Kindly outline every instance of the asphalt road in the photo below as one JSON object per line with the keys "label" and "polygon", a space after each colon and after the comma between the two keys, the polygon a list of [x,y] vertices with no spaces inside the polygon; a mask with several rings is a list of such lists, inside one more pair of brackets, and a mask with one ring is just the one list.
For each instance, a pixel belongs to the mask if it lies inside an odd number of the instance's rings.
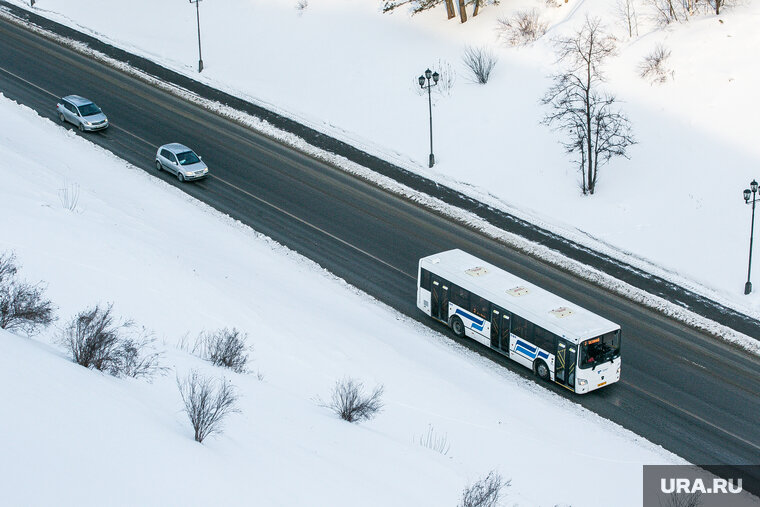
{"label": "asphalt road", "polygon": [[[103,133],[80,134],[134,164],[315,261],[332,272],[398,310],[454,338],[449,331],[424,316],[415,308],[415,274],[419,257],[458,246],[620,324],[624,330],[622,379],[619,383],[581,397],[546,383],[546,387],[698,464],[760,464],[760,360],[726,344],[482,236],[469,229],[167,93],[0,19],[0,91],[6,96],[38,111],[43,116],[57,122],[55,99],[73,92],[95,100],[109,116],[113,126]],[[169,174],[156,172],[153,163],[157,146],[177,140],[194,148],[211,168],[212,176],[203,181],[181,185]],[[526,377],[532,373],[476,344],[467,342],[468,346]]]}

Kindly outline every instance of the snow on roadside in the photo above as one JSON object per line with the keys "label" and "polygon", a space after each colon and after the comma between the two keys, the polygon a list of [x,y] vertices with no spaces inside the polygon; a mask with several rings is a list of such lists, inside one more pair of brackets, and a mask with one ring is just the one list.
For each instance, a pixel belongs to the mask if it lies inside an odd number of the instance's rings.
{"label": "snow on roadside", "polygon": [[[13,417],[0,418],[0,487],[10,504],[57,505],[89,504],[156,505],[177,504],[356,505],[386,505],[403,500],[416,505],[454,504],[464,486],[494,468],[512,480],[507,499],[520,505],[605,505],[602,499],[615,497],[631,506],[640,504],[641,464],[683,462],[676,456],[494,364],[380,304],[296,254],[31,111],[1,97],[0,156],[0,251],[15,250],[28,280],[44,280],[63,320],[95,302],[114,301],[116,311],[153,330],[164,347],[171,373],[150,383],[112,378],[69,363],[54,343],[55,329],[31,340],[0,331],[0,385],[6,386],[5,405],[14,408]],[[198,446],[181,411],[174,376],[192,368],[229,378],[240,389],[242,414],[229,418],[225,434]],[[231,325],[247,331],[254,348],[252,368],[263,373],[264,380],[213,369],[175,346],[187,335]],[[385,384],[385,411],[373,421],[357,425],[344,424],[316,402],[316,397],[326,398],[335,379],[352,374],[370,386]],[[572,476],[554,476],[551,488],[542,487],[546,460],[558,445],[554,422],[559,419],[573,439],[561,441],[569,458],[590,475],[612,474],[618,480],[599,482],[591,499],[583,483]],[[447,437],[452,449],[445,457],[416,443],[430,425]],[[62,188],[79,189],[79,202],[74,213],[62,205],[59,193]],[[89,479],[83,494],[82,477]]]}

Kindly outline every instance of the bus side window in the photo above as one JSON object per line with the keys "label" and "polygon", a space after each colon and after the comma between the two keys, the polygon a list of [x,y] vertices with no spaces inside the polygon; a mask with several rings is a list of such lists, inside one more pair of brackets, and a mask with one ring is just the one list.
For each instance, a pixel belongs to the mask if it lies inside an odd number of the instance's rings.
{"label": "bus side window", "polygon": [[422,288],[428,290],[430,290],[430,272],[425,269],[421,269],[420,286]]}
{"label": "bus side window", "polygon": [[513,313],[511,321],[511,332],[519,337],[524,339],[528,339],[528,321],[521,317]]}
{"label": "bus side window", "polygon": [[533,343],[540,348],[550,353],[554,353],[555,345],[555,335],[547,330],[544,329],[538,326],[533,326]]}
{"label": "bus side window", "polygon": [[485,319],[487,319],[490,312],[490,307],[491,305],[489,301],[479,296],[472,294],[470,300],[471,304],[470,309],[473,313]]}
{"label": "bus side window", "polygon": [[470,292],[456,285],[452,285],[451,296],[451,302],[456,305],[460,307],[465,309],[469,309],[470,301]]}

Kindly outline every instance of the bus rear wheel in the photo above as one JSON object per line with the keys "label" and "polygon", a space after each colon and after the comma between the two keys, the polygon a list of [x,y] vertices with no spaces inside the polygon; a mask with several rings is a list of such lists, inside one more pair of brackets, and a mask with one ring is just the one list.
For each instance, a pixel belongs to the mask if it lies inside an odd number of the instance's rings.
{"label": "bus rear wheel", "polygon": [[465,333],[464,326],[460,318],[456,316],[451,318],[450,325],[454,333],[457,337],[462,338]]}
{"label": "bus rear wheel", "polygon": [[549,380],[550,373],[548,367],[544,361],[540,360],[536,362],[535,369],[536,374],[543,380]]}

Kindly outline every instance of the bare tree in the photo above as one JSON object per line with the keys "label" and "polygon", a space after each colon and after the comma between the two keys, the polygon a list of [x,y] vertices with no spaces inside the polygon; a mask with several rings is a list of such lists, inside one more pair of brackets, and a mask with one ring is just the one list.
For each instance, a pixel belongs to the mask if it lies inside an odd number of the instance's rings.
{"label": "bare tree", "polygon": [[98,305],[80,312],[68,322],[59,335],[58,341],[65,346],[73,361],[82,366],[102,371],[115,376],[141,377],[150,379],[155,375],[167,371],[160,363],[161,354],[153,349],[154,339],[150,338],[144,329],[137,330],[131,320],[120,321],[113,316],[113,304],[108,304],[105,308]]}
{"label": "bare tree", "polygon": [[195,349],[199,351],[202,358],[207,360],[216,366],[226,367],[237,373],[245,373],[248,359],[246,340],[247,334],[241,332],[234,328],[230,329],[224,328],[210,333],[204,332],[199,335]]}
{"label": "bare tree", "polygon": [[5,252],[0,257],[0,328],[10,331],[20,331],[30,335],[37,333],[55,321],[55,308],[51,301],[44,297],[45,287],[41,284],[34,285],[18,280],[17,276],[19,267],[15,255],[11,252]]}
{"label": "bare tree", "polygon": [[490,75],[498,60],[492,51],[486,47],[473,47],[467,46],[463,56],[463,61],[467,68],[471,71],[476,82],[480,84],[486,84],[490,77]]}
{"label": "bare tree", "polygon": [[572,36],[556,40],[558,60],[566,65],[565,71],[552,76],[553,84],[540,101],[551,108],[541,122],[563,133],[568,137],[562,143],[568,153],[576,154],[582,178],[581,188],[584,195],[595,193],[599,166],[605,164],[614,156],[627,156],[627,147],[635,143],[627,117],[615,108],[616,99],[613,95],[600,91],[599,86],[605,81],[601,66],[607,58],[615,53],[615,42],[613,37],[606,35],[600,27],[600,19],[587,17],[582,28]]}
{"label": "bare tree", "polygon": [[712,10],[713,8],[716,15],[720,15],[721,10],[723,7],[727,7],[738,3],[734,0],[706,0]]}
{"label": "bare tree", "polygon": [[495,507],[500,497],[502,490],[510,485],[511,481],[504,482],[500,474],[493,470],[491,470],[486,477],[476,482],[464,490],[458,507]]}
{"label": "bare tree", "polygon": [[222,422],[230,413],[241,412],[235,407],[239,398],[234,387],[223,378],[219,381],[203,376],[197,370],[192,370],[185,379],[177,379],[177,383],[184,405],[185,411],[193,427],[195,441],[202,443],[209,435],[223,432]]}
{"label": "bare tree", "polygon": [[661,25],[666,25],[671,23],[680,21],[679,12],[673,2],[673,0],[648,0],[656,22]]}
{"label": "bare tree", "polygon": [[[409,6],[412,14],[416,14],[428,10],[437,6],[444,2],[446,6],[446,11],[448,19],[453,19],[456,15],[455,0],[383,0],[383,12],[388,12],[396,9],[402,6]],[[473,5],[473,16],[477,15],[481,7],[488,4],[498,5],[500,0],[456,0],[460,16],[461,23],[467,22],[466,5],[472,3]]]}
{"label": "bare tree", "polygon": [[364,420],[369,420],[382,410],[383,404],[381,398],[384,392],[384,388],[382,385],[378,386],[368,395],[364,395],[364,387],[362,383],[350,378],[345,378],[336,382],[332,392],[331,401],[323,405],[332,410],[342,419],[349,422],[358,422]]}
{"label": "bare tree", "polygon": [[720,14],[721,8],[735,2],[723,0],[647,0],[655,22],[661,25],[665,25],[674,22],[683,22],[696,15],[703,14],[714,11],[716,15]]}
{"label": "bare tree", "polygon": [[638,18],[635,7],[636,0],[617,0],[616,7],[617,13],[631,38],[635,35],[638,36]]}

